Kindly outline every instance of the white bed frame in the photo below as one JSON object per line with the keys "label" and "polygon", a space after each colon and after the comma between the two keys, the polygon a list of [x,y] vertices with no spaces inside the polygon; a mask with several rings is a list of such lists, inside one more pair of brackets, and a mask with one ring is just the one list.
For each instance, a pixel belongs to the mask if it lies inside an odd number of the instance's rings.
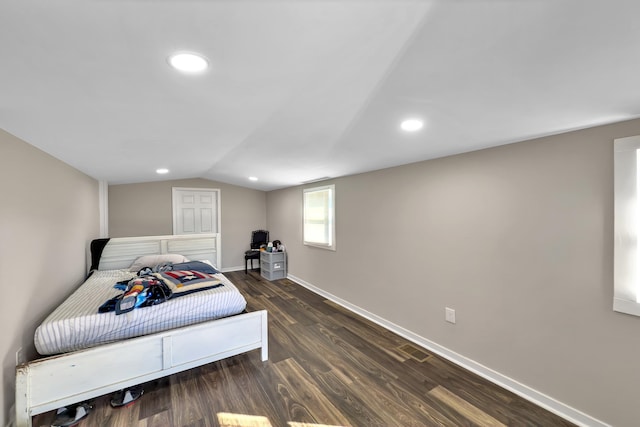
{"label": "white bed frame", "polygon": [[[100,259],[99,270],[108,270],[128,268],[136,258],[142,255],[150,255],[171,253],[184,255],[191,260],[210,261],[217,269],[221,269],[221,242],[220,233],[214,234],[178,235],[130,237],[122,238],[111,238],[104,250]],[[88,265],[91,265],[91,259],[88,257]],[[91,257],[89,251],[86,256]]]}
{"label": "white bed frame", "polygon": [[[268,339],[267,310],[261,310],[122,341],[65,354],[48,357],[19,365],[16,369],[16,423],[18,427],[31,427],[32,416],[119,390],[249,351],[260,348],[262,361],[268,360]],[[218,234],[181,236],[161,236],[111,239],[105,248],[100,263],[100,270],[128,267],[139,256],[149,254],[180,253],[193,260],[214,260],[216,266],[220,266],[220,240]]]}

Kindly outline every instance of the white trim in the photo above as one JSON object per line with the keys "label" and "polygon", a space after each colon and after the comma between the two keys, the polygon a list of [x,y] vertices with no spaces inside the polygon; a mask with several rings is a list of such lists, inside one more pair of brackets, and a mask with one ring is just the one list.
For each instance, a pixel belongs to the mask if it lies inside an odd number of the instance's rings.
{"label": "white trim", "polygon": [[430,351],[488,380],[501,387],[506,389],[567,420],[579,426],[590,427],[611,427],[610,425],[563,403],[534,389],[489,368],[455,352],[361,308],[319,288],[295,276],[290,274],[286,277],[292,281],[377,324]]}
{"label": "white trim", "polygon": [[[303,245],[327,250],[336,251],[336,234],[335,201],[335,184],[322,185],[324,186],[305,188],[302,191],[302,198],[303,216],[302,227]],[[318,242],[306,241],[305,238],[305,225],[307,218],[307,213],[305,199],[307,193],[324,191],[329,190],[330,200],[328,208],[328,216],[330,228],[330,243],[326,244]]]}
{"label": "white trim", "polygon": [[640,316],[640,304],[636,303],[636,302],[625,299],[617,298],[614,297],[613,302],[613,309],[614,311],[631,315]]}
{"label": "white trim", "polygon": [[640,316],[640,229],[638,220],[640,211],[640,169],[638,165],[640,150],[640,136],[634,136],[614,140],[614,247],[614,288],[613,311]]}
{"label": "white trim", "polygon": [[235,271],[244,271],[245,267],[243,266],[234,266],[230,267],[220,268],[218,270],[223,273]]}
{"label": "white trim", "polygon": [[109,223],[108,216],[108,182],[103,180],[98,182],[99,186],[98,188],[99,206],[100,237],[104,238],[108,237],[109,233],[108,224]]}

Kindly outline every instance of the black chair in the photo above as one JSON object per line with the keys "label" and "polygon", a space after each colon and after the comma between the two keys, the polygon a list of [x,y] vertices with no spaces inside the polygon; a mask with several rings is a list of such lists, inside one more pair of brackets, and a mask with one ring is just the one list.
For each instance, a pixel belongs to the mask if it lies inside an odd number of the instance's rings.
{"label": "black chair", "polygon": [[269,232],[266,230],[256,230],[252,232],[250,247],[251,249],[245,252],[245,274],[247,274],[247,265],[250,259],[251,261],[251,269],[253,269],[253,260],[256,259],[258,260],[258,268],[260,265],[260,249],[261,245],[266,245],[269,240]]}

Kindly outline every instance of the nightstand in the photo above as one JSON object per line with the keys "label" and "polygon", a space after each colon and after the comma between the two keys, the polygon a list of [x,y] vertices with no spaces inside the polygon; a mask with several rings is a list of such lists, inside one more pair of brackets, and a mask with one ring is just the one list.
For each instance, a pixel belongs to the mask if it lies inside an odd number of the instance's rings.
{"label": "nightstand", "polygon": [[268,280],[274,280],[281,279],[286,277],[286,252],[274,252],[260,251],[260,272],[262,277]]}

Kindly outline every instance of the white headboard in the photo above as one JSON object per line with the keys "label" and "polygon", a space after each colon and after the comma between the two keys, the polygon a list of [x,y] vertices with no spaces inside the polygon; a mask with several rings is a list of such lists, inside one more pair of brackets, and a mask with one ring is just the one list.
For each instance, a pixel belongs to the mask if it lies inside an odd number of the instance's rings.
{"label": "white headboard", "polygon": [[[104,248],[99,264],[99,270],[108,270],[128,268],[137,258],[143,255],[150,255],[171,253],[183,255],[191,260],[210,261],[217,269],[221,269],[221,246],[220,233],[213,234],[174,235],[160,236],[150,236],[115,238],[110,239]],[[92,256],[89,252],[89,262]]]}

